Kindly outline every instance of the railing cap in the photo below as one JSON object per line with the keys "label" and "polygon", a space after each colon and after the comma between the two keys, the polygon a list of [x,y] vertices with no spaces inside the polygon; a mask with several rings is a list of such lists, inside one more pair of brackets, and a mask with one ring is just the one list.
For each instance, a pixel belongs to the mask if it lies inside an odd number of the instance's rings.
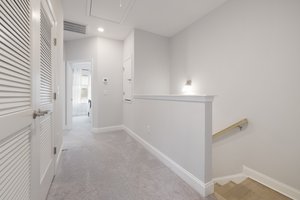
{"label": "railing cap", "polygon": [[134,95],[134,98],[137,99],[155,100],[173,101],[191,102],[207,103],[212,102],[215,96],[213,95],[179,95],[174,94],[170,95]]}

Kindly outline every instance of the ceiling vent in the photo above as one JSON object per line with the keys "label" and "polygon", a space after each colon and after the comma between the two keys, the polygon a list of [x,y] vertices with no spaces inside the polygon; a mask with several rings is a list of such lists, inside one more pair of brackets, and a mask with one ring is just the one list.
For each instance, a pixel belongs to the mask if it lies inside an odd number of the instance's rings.
{"label": "ceiling vent", "polygon": [[78,33],[82,34],[86,34],[86,25],[83,25],[71,22],[65,21],[64,22],[64,30]]}

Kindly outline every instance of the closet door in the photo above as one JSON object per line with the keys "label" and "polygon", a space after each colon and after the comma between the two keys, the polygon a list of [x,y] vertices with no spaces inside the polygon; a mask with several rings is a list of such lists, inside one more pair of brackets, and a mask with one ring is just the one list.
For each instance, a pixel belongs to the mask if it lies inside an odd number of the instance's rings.
{"label": "closet door", "polygon": [[54,150],[53,139],[53,97],[53,55],[52,51],[53,47],[52,26],[50,15],[51,15],[50,10],[47,4],[41,3],[40,22],[40,71],[39,98],[39,110],[42,115],[39,120],[38,130],[40,138],[40,173],[41,195],[41,199],[45,199],[49,190],[54,175],[55,165],[53,148]]}
{"label": "closet door", "polygon": [[33,116],[32,97],[33,93],[32,88],[32,74],[31,29],[31,0],[1,0],[0,9],[0,130],[0,200],[30,200],[32,195],[31,181],[33,172],[32,168],[32,164],[37,158],[32,157],[32,138],[34,133],[33,124]]}
{"label": "closet door", "polygon": [[132,99],[132,87],[133,83],[132,68],[132,63],[131,58],[128,58],[128,59],[124,61],[123,66],[123,98],[125,102],[130,102]]}

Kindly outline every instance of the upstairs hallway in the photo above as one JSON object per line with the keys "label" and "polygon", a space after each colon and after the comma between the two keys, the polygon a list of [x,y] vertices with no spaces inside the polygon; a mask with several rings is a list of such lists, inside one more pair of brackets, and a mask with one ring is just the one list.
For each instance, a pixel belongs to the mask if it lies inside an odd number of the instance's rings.
{"label": "upstairs hallway", "polygon": [[65,133],[64,140],[64,149],[62,153],[62,157],[56,177],[55,177],[48,195],[48,200],[151,200],[215,200],[214,197],[203,198],[195,191],[156,158],[145,150],[143,146],[138,143],[125,132],[121,131],[92,134],[89,130],[89,122],[87,117],[75,117],[73,123],[73,130]]}

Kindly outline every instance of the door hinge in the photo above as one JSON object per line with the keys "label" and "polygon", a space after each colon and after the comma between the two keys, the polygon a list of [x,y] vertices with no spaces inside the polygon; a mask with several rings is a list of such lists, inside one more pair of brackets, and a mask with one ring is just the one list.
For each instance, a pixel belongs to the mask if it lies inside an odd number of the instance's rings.
{"label": "door hinge", "polygon": [[54,151],[53,152],[55,156],[57,153],[57,147],[54,147]]}
{"label": "door hinge", "polygon": [[56,100],[57,98],[57,93],[55,93],[57,92],[53,93],[53,99]]}
{"label": "door hinge", "polygon": [[57,44],[57,38],[54,38],[53,43],[54,41],[54,46],[58,45]]}

